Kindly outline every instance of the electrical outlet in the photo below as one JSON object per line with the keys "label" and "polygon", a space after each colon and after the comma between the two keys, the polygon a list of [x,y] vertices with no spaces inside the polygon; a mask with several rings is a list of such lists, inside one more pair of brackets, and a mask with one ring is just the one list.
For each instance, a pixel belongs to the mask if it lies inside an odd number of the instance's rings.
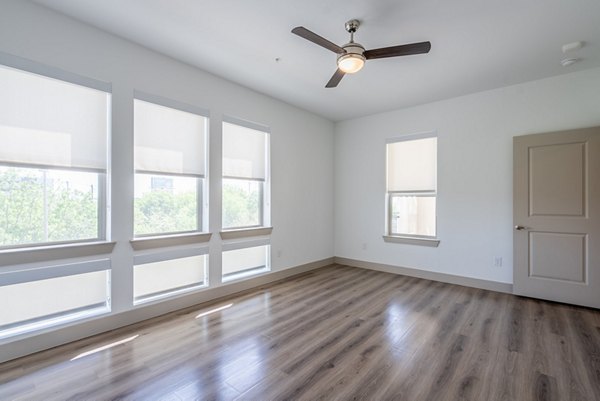
{"label": "electrical outlet", "polygon": [[493,266],[496,267],[502,267],[503,263],[503,260],[501,256],[495,256],[493,260]]}
{"label": "electrical outlet", "polygon": [[367,250],[368,246],[367,247],[367,243],[363,243],[362,246],[362,250]]}

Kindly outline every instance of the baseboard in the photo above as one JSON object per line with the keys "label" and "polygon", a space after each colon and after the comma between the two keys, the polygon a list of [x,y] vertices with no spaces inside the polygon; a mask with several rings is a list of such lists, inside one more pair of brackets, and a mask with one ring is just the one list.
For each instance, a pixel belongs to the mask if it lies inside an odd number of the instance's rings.
{"label": "baseboard", "polygon": [[511,294],[513,293],[513,285],[509,283],[498,282],[480,279],[428,271],[385,264],[371,262],[339,257],[335,257],[334,262],[338,264],[367,269],[414,277],[447,283],[476,288]]}
{"label": "baseboard", "polygon": [[334,263],[334,257],[321,260],[262,275],[242,281],[207,289],[194,293],[153,304],[137,307],[131,310],[70,324],[71,325],[55,328],[51,328],[41,332],[0,345],[0,363],[101,333],[112,330],[178,310],[188,307],[210,302],[258,287],[311,271]]}

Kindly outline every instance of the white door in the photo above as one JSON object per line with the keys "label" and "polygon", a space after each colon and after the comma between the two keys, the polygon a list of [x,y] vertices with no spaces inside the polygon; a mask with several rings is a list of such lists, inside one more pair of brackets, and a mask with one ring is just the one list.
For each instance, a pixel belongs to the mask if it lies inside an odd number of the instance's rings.
{"label": "white door", "polygon": [[514,294],[600,308],[600,127],[515,137],[514,142]]}

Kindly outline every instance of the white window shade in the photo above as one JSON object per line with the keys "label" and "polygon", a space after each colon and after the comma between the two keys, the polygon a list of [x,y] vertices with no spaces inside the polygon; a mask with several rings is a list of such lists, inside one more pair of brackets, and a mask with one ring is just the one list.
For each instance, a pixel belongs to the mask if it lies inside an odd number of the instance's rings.
{"label": "white window shade", "polygon": [[268,259],[269,245],[252,247],[226,251],[222,253],[222,273],[224,276],[247,271],[264,268],[268,268]]}
{"label": "white window shade", "polygon": [[139,172],[182,174],[200,176],[205,176],[205,157],[206,117],[140,100],[135,98],[134,103],[135,170]]}
{"label": "white window shade", "polygon": [[165,295],[178,290],[194,288],[204,285],[206,281],[206,266],[207,264],[206,255],[198,255],[189,257],[160,261],[138,265],[134,269],[134,297],[138,301],[159,295]]}
{"label": "white window shade", "polygon": [[223,176],[233,178],[252,179],[264,181],[266,177],[266,159],[267,133],[230,123],[223,122]]}
{"label": "white window shade", "polygon": [[0,162],[24,165],[37,165],[49,167],[64,167],[99,170],[105,170],[107,162],[107,141],[110,94],[99,90],[3,66],[0,67]]}
{"label": "white window shade", "polygon": [[437,138],[433,137],[421,139],[388,143],[387,148],[387,185],[388,191],[435,191],[437,178]]}
{"label": "white window shade", "polygon": [[108,271],[98,271],[87,273],[20,283],[0,287],[0,297],[5,305],[10,304],[10,307],[3,307],[0,311],[0,338],[3,328],[13,325],[44,317],[51,317],[61,314],[80,311],[89,308],[106,308],[108,297]]}

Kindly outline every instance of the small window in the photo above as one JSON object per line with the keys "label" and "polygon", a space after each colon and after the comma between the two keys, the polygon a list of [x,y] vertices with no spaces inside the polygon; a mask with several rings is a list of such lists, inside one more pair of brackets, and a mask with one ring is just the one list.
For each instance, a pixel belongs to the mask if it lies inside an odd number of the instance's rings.
{"label": "small window", "polygon": [[[203,196],[205,184],[206,156],[207,118],[195,113],[165,106],[148,101],[134,99],[135,174],[134,225],[134,236],[139,237],[203,231]],[[148,95],[135,94],[146,99]]]}
{"label": "small window", "polygon": [[[106,238],[106,190],[107,142],[109,122],[110,94],[105,91],[0,65],[0,160],[0,248],[8,248],[59,243],[102,240]],[[37,65],[34,69],[44,70]]]}
{"label": "small window", "polygon": [[[32,280],[28,277],[24,280],[18,280],[12,284],[0,286],[0,297],[3,301],[3,306],[0,310],[0,338],[8,337],[108,312],[110,311],[109,287],[110,271],[106,270],[36,280]],[[46,272],[53,269],[47,267]]]}
{"label": "small window", "polygon": [[161,258],[159,253],[157,259],[147,255],[139,257],[146,259],[135,263],[134,270],[134,303],[136,304],[163,298],[191,291],[208,285],[207,274],[207,255],[196,255],[167,259]]}
{"label": "small window", "polygon": [[244,278],[268,271],[270,270],[270,245],[264,245],[224,251],[222,254],[222,277],[223,281],[229,281]]}
{"label": "small window", "polygon": [[260,227],[267,225],[268,213],[268,157],[269,133],[235,124],[223,122],[223,170],[222,193],[222,229],[238,229]]}
{"label": "small window", "polygon": [[436,208],[437,186],[437,138],[433,136],[422,137],[395,141],[387,144],[387,230],[389,236],[436,237]]}

